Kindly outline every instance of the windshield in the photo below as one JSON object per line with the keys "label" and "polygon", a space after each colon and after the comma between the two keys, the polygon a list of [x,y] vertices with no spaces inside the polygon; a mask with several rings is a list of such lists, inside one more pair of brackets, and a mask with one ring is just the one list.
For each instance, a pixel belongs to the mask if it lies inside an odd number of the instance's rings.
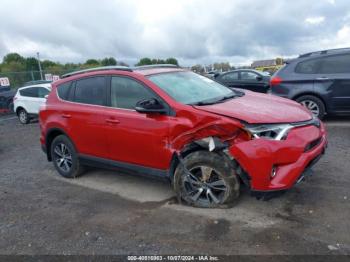
{"label": "windshield", "polygon": [[149,76],[149,79],[163,90],[174,99],[179,102],[186,104],[196,104],[201,105],[219,102],[225,99],[231,98],[236,95],[234,91],[206,77],[199,75],[195,73],[186,71],[187,72],[175,72],[158,74]]}

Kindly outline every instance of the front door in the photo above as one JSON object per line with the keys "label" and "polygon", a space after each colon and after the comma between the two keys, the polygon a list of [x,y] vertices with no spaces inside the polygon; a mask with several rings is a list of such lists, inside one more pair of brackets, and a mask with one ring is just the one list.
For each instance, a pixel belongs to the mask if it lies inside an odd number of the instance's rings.
{"label": "front door", "polygon": [[241,71],[240,74],[240,81],[239,81],[242,88],[250,90],[256,92],[266,92],[267,87],[265,82],[261,80],[263,80],[262,76],[259,75],[254,72],[246,71]]}
{"label": "front door", "polygon": [[160,169],[167,170],[172,155],[168,149],[168,144],[169,116],[160,114],[147,114],[139,113],[134,109],[137,102],[144,99],[151,98],[159,98],[151,89],[134,79],[122,76],[112,76],[110,84],[110,103],[111,107],[108,111],[107,121],[109,126],[108,131],[108,143],[110,159],[120,162]]}

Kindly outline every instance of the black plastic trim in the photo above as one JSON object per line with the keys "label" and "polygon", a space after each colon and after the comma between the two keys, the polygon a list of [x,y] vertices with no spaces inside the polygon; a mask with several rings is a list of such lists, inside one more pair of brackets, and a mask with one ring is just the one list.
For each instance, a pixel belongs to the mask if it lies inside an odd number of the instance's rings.
{"label": "black plastic trim", "polygon": [[170,178],[168,170],[165,170],[148,167],[129,163],[121,162],[113,160],[102,158],[97,157],[84,154],[79,154],[79,159],[81,164],[89,166],[107,169],[122,171],[126,173],[139,175],[141,176],[150,177],[169,180]]}

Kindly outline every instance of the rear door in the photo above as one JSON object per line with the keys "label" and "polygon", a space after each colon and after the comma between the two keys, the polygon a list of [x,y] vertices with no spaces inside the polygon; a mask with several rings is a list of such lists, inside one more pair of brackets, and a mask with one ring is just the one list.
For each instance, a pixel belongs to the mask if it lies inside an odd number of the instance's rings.
{"label": "rear door", "polygon": [[350,54],[344,54],[340,55],[336,55],[328,56],[322,59],[319,71],[318,76],[315,81],[316,85],[323,85],[329,95],[330,100],[329,105],[331,111],[346,112],[350,111]]}
{"label": "rear door", "polygon": [[21,97],[18,99],[20,99],[20,103],[25,109],[28,113],[32,114],[36,114],[39,112],[35,110],[37,109],[36,105],[38,98],[38,88],[36,87],[29,87],[19,90],[19,92]]}
{"label": "rear door", "polygon": [[[60,104],[59,112],[61,120],[68,129],[69,135],[77,148],[78,152],[83,155],[104,158],[108,157],[106,121],[107,89],[105,76],[94,76],[80,79],[72,83],[70,89],[63,85],[62,86],[62,97],[66,96],[68,101],[64,103]],[[59,96],[61,91],[58,90]]]}
{"label": "rear door", "polygon": [[248,71],[241,71],[240,74],[240,84],[241,88],[247,89],[252,91],[265,93],[266,92],[268,88],[268,84],[262,80],[264,80],[264,78],[262,76],[254,72]]}

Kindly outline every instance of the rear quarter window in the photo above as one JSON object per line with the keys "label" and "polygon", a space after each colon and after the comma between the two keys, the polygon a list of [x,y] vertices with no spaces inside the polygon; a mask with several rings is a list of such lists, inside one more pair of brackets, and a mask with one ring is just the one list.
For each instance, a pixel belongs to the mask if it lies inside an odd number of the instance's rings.
{"label": "rear quarter window", "polygon": [[63,99],[64,100],[68,100],[69,93],[71,85],[72,82],[67,82],[62,84],[57,87],[57,91],[59,98]]}
{"label": "rear quarter window", "polygon": [[321,60],[322,59],[312,59],[304,61],[298,63],[295,68],[295,72],[297,73],[306,74],[316,74],[318,71],[320,66]]}
{"label": "rear quarter window", "polygon": [[19,90],[20,95],[26,97],[38,97],[38,89],[35,87],[30,87],[32,88],[27,88]]}

